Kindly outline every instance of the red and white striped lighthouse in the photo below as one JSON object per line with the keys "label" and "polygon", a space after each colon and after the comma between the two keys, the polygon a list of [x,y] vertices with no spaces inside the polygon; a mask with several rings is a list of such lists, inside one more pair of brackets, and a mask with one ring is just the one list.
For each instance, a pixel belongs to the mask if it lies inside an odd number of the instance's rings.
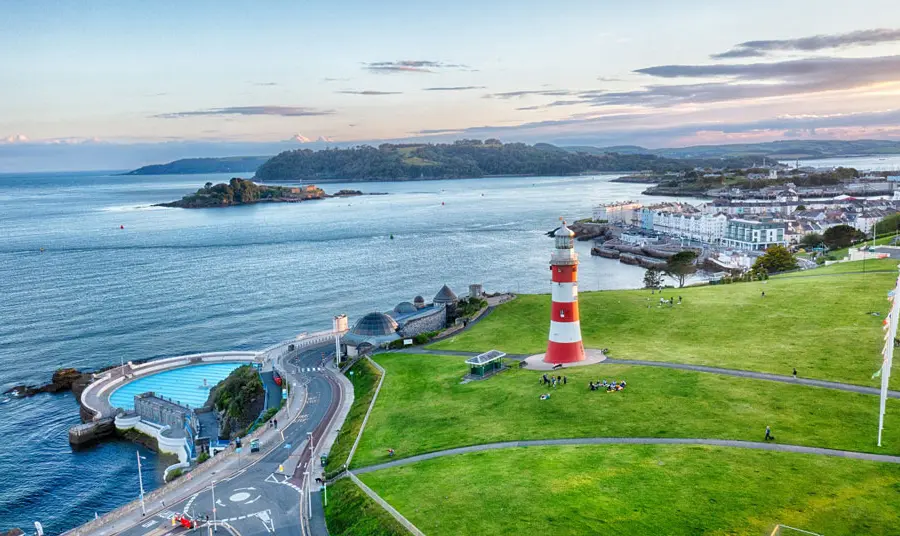
{"label": "red and white striped lighthouse", "polygon": [[550,268],[552,275],[552,308],[548,347],[543,362],[554,364],[565,364],[583,361],[585,357],[580,328],[577,292],[577,273],[578,259],[574,247],[574,232],[566,226],[563,220],[561,227],[555,231],[555,249],[551,256]]}

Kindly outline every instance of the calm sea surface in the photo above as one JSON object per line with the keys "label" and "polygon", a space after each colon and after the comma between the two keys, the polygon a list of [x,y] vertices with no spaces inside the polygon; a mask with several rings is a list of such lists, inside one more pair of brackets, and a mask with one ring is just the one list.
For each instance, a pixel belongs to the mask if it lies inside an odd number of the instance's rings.
{"label": "calm sea surface", "polygon": [[[0,175],[0,391],[21,383],[44,383],[57,367],[95,368],[125,360],[177,355],[190,352],[259,348],[305,331],[328,329],[332,314],[348,313],[351,323],[369,310],[385,310],[420,293],[429,300],[445,282],[462,295],[470,283],[482,283],[487,291],[548,292],[548,264],[552,241],[543,234],[556,226],[560,216],[575,219],[589,216],[592,203],[638,198],[643,185],[609,183],[612,176],[556,178],[522,178],[325,185],[327,192],[346,187],[390,194],[310,202],[198,210],[152,208],[152,204],[177,199],[208,181],[226,181],[231,175],[132,177],[92,174]],[[138,487],[134,444],[108,443],[75,454],[67,443],[67,427],[79,422],[76,402],[69,393],[5,401],[0,407],[0,528],[29,527],[38,519],[51,535],[136,498]],[[589,255],[589,243],[577,243],[582,256],[581,289],[636,287],[644,270]],[[143,478],[148,490],[160,485],[160,469],[153,454],[148,455]]]}
{"label": "calm sea surface", "polygon": [[[0,392],[20,383],[44,383],[58,367],[95,368],[125,360],[169,356],[191,352],[259,348],[302,332],[329,328],[332,314],[347,313],[351,323],[370,310],[385,310],[420,293],[429,300],[445,282],[462,295],[470,283],[482,283],[487,291],[548,292],[548,264],[552,241],[544,235],[563,217],[572,220],[589,216],[592,204],[629,199],[665,200],[639,196],[645,185],[609,183],[612,176],[493,179],[324,185],[327,192],[350,188],[390,195],[283,204],[198,210],[154,208],[152,204],[177,199],[208,181],[221,182],[232,175],[136,177],[80,173],[66,174],[0,175]],[[28,528],[38,519],[52,535],[136,498],[138,490],[135,450],[145,455],[144,484],[148,490],[159,486],[162,468],[154,455],[126,442],[107,443],[75,453],[67,443],[67,427],[79,422],[77,403],[69,393],[0,402],[0,528]],[[639,287],[644,270],[589,255],[589,242],[576,244],[581,257],[580,287],[585,290]]]}

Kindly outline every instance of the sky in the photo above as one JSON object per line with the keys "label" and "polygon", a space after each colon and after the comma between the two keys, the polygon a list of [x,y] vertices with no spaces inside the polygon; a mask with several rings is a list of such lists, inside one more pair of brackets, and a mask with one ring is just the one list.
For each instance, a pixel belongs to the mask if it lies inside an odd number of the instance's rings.
{"label": "sky", "polygon": [[894,0],[759,0],[752,2],[705,0],[560,1],[353,1],[181,2],[0,0],[0,172],[33,170],[118,169],[184,157],[271,154],[285,149],[408,140],[440,142],[463,138],[601,146],[632,144],[656,147],[798,139],[900,139],[900,9]]}

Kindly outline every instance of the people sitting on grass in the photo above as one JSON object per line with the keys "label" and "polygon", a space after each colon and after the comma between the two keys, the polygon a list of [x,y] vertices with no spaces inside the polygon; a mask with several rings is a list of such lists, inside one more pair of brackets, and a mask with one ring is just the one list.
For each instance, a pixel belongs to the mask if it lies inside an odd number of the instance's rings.
{"label": "people sitting on grass", "polygon": [[621,391],[625,389],[626,385],[625,380],[608,382],[608,381],[604,379],[594,383],[593,381],[589,382],[589,387],[591,391],[602,389],[600,388],[605,388],[607,392],[617,391]]}
{"label": "people sitting on grass", "polygon": [[545,393],[540,396],[540,400],[546,400],[550,399],[550,393]]}

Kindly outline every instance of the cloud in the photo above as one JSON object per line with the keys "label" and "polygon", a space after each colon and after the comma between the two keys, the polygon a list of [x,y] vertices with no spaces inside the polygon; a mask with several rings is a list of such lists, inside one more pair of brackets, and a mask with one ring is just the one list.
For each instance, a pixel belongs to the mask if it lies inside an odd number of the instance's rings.
{"label": "cloud", "polygon": [[743,42],[723,53],[710,55],[714,59],[744,58],[751,57],[761,57],[776,51],[791,51],[812,52],[826,49],[841,48],[856,46],[870,46],[882,43],[900,41],[900,29],[881,29],[862,30],[839,34],[817,35],[800,38],[780,40],[760,40]]}
{"label": "cloud", "polygon": [[371,72],[384,74],[399,73],[432,73],[443,70],[473,70],[469,66],[461,64],[451,64],[438,61],[426,60],[402,60],[398,61],[363,62],[363,68]]}
{"label": "cloud", "polygon": [[765,63],[693,65],[666,65],[639,69],[634,72],[661,78],[721,78],[723,81],[665,85],[649,85],[633,91],[580,93],[578,97],[593,106],[632,105],[655,107],[668,107],[680,104],[714,103],[736,100],[775,97],[860,88],[880,83],[900,81],[900,55],[868,58],[817,58]]}
{"label": "cloud", "polygon": [[288,141],[302,143],[308,143],[312,140],[311,139],[299,133],[297,133],[287,140]]}
{"label": "cloud", "polygon": [[369,90],[341,90],[334,93],[345,94],[359,95],[370,96],[376,96],[391,95],[402,94],[402,92],[385,91]]}
{"label": "cloud", "polygon": [[351,79],[349,78],[339,78],[325,77],[320,80],[323,82],[333,82],[344,81],[348,81]]}
{"label": "cloud", "polygon": [[598,81],[611,82],[622,82],[623,80],[619,78],[610,77],[598,76],[597,79]]}
{"label": "cloud", "polygon": [[450,86],[446,87],[433,87],[423,88],[423,91],[463,91],[481,89],[485,89],[485,86]]}
{"label": "cloud", "polygon": [[321,116],[334,114],[335,110],[322,110],[314,108],[286,106],[265,105],[261,106],[245,106],[218,108],[158,114],[151,117],[167,119],[200,116],[220,116],[227,115],[250,116],[275,116],[290,117]]}
{"label": "cloud", "polygon": [[22,134],[16,134],[5,137],[1,142],[11,144],[18,143],[28,143],[29,139],[26,135]]}
{"label": "cloud", "polygon": [[485,95],[485,98],[510,99],[534,95],[543,96],[568,96],[580,94],[582,91],[562,89],[552,89],[548,90],[521,90],[496,93]]}
{"label": "cloud", "polygon": [[276,82],[257,82],[253,84],[256,86],[276,86],[280,85]]}
{"label": "cloud", "polygon": [[333,138],[325,136],[319,136],[316,141],[321,142],[330,143],[335,141]]}

